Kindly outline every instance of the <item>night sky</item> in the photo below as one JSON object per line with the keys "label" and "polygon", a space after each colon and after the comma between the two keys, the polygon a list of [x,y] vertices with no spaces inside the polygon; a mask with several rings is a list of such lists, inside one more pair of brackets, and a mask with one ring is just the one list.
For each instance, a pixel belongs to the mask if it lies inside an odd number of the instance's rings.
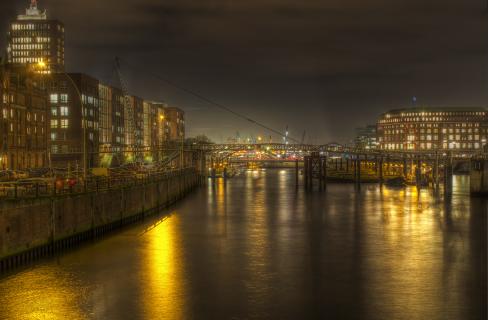
{"label": "night sky", "polygon": [[[132,93],[149,99],[163,100],[187,111],[187,130],[189,135],[205,133],[218,143],[239,132],[241,136],[270,134],[258,127],[196,99],[150,76],[148,70],[281,131],[289,124],[291,135],[301,139],[303,131],[307,131],[306,142],[318,143],[334,141],[345,142],[353,137],[355,127],[373,123],[378,115],[388,109],[411,106],[412,96],[416,96],[420,105],[488,106],[488,13],[486,0],[229,0],[39,0],[39,7],[48,9],[48,16],[63,21],[66,27],[66,59],[68,71],[85,72],[107,82],[114,81],[114,57],[118,56],[141,70],[137,72],[123,66]],[[0,0],[1,33],[6,34],[8,22],[28,6],[29,0]],[[5,37],[1,37],[0,44],[5,48]]]}

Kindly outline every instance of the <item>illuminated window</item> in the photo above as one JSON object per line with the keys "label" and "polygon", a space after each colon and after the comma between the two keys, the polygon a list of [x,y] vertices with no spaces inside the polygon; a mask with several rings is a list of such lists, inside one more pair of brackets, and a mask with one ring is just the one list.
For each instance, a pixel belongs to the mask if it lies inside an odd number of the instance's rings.
{"label": "illuminated window", "polygon": [[62,119],[61,122],[61,128],[64,128],[65,129],[69,127],[69,123],[68,119]]}
{"label": "illuminated window", "polygon": [[68,107],[64,106],[62,107],[60,107],[60,112],[61,116],[68,116],[69,112],[68,111]]}
{"label": "illuminated window", "polygon": [[56,119],[52,119],[50,123],[51,124],[51,128],[57,128],[58,126],[58,120]]}
{"label": "illuminated window", "polygon": [[58,103],[58,94],[52,94],[51,93],[50,98],[51,103]]}

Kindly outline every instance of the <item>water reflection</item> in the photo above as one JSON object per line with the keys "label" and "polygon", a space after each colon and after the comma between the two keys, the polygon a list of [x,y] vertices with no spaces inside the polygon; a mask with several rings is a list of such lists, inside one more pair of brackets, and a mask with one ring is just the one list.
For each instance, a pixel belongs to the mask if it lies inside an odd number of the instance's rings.
{"label": "water reflection", "polygon": [[143,233],[146,243],[143,256],[144,262],[141,266],[141,283],[144,284],[141,299],[144,305],[144,315],[146,319],[183,319],[187,318],[185,311],[185,279],[183,279],[184,265],[184,259],[181,250],[180,238],[181,234],[179,230],[180,226],[180,221],[177,214],[173,214]]}
{"label": "water reflection", "polygon": [[47,319],[59,320],[70,319],[85,319],[87,315],[81,309],[81,305],[86,302],[88,292],[80,290],[79,281],[75,275],[68,272],[61,274],[57,274],[56,268],[41,267],[35,270],[25,271],[15,276],[10,277],[0,282],[0,319],[24,319],[28,320]]}
{"label": "water reflection", "polygon": [[285,319],[329,318],[334,319],[486,319],[486,300],[487,200],[468,197],[466,177],[456,177],[452,199],[446,202],[427,189],[419,192],[415,188],[391,189],[374,185],[364,186],[358,194],[352,185],[330,184],[326,193],[306,193],[295,189],[293,171],[256,170],[227,181],[220,179],[190,196],[164,218],[159,217],[52,261],[43,262],[36,267],[0,280],[0,319],[69,318],[186,319],[191,318],[224,319],[270,318]]}

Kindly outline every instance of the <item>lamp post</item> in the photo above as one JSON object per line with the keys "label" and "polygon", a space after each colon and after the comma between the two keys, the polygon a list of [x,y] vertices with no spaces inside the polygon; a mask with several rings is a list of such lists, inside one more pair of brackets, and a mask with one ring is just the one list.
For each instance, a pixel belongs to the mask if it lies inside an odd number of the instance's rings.
{"label": "lamp post", "polygon": [[[59,73],[60,74],[67,78],[74,88],[79,99],[81,108],[82,118],[83,143],[83,180],[86,181],[87,175],[87,143],[86,138],[87,140],[86,133],[86,114],[81,93],[73,79],[64,71]],[[41,60],[37,64],[38,70],[44,70],[48,67],[45,62]],[[50,71],[41,74],[50,74]]]}

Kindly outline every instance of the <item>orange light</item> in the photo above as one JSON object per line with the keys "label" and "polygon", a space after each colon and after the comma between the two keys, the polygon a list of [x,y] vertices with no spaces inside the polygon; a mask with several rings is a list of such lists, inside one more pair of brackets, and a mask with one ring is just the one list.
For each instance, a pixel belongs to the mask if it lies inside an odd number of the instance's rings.
{"label": "orange light", "polygon": [[41,61],[38,62],[37,65],[40,69],[42,69],[46,68],[46,64],[45,62],[41,60]]}

